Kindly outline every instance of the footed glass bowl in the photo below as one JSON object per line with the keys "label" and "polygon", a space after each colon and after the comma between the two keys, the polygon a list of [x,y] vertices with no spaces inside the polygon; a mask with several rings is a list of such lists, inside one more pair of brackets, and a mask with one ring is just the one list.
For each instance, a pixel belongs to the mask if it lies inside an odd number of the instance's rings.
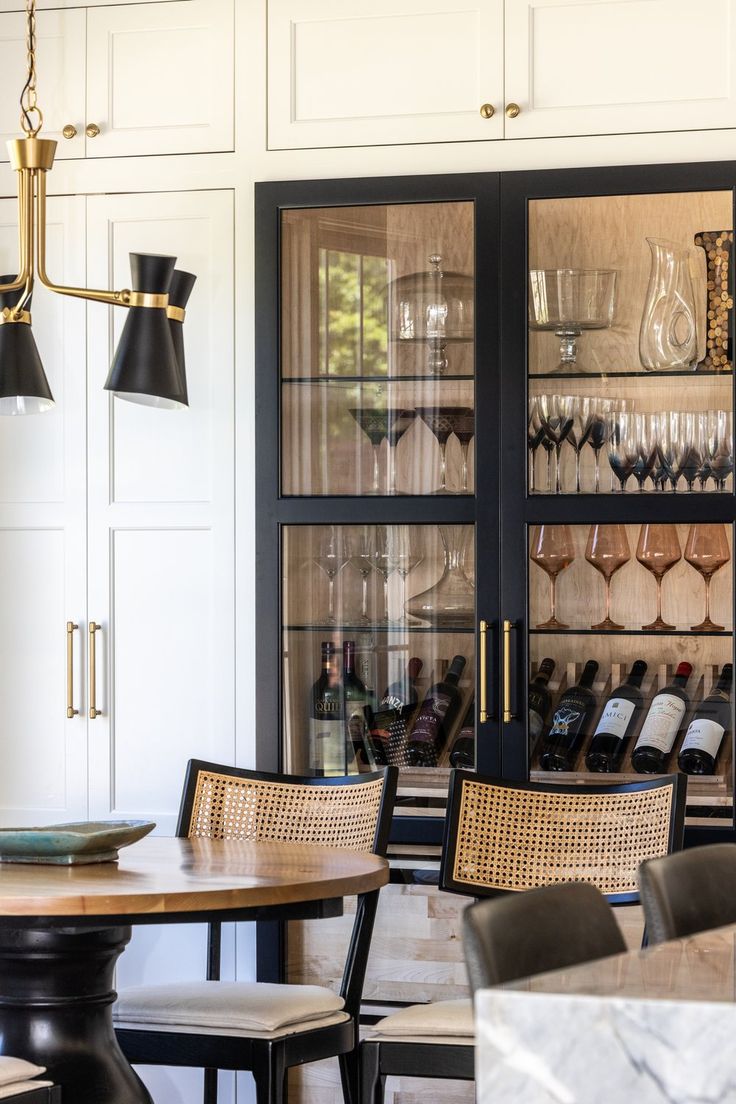
{"label": "footed glass bowl", "polygon": [[118,848],[134,843],[156,828],[155,822],[139,821],[96,821],[92,822],[76,822],[36,827],[0,828],[0,862],[67,865],[105,862],[118,860]]}

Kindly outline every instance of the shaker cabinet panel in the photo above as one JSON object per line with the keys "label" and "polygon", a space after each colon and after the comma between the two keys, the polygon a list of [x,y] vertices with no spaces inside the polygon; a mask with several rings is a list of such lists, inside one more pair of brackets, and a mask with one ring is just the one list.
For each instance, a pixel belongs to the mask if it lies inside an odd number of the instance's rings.
{"label": "shaker cabinet panel", "polygon": [[518,117],[507,121],[505,137],[515,138],[731,127],[736,126],[736,98],[734,82],[736,20],[734,0],[715,0],[705,6],[686,0],[575,0],[506,0],[506,97],[521,107]]}
{"label": "shaker cabinet panel", "polygon": [[[457,0],[400,0],[399,4],[382,0],[368,9],[360,0],[347,0],[338,9],[328,0],[269,0],[269,145],[270,149],[471,140],[503,137],[503,14],[501,0],[478,0],[465,4]],[[480,107],[489,102],[496,111],[488,120],[480,115]]]}

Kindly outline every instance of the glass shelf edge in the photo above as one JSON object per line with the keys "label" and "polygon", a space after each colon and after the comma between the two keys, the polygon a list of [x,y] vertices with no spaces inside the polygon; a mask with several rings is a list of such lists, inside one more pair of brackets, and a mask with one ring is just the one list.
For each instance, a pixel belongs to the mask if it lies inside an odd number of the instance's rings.
{"label": "glass shelf edge", "polygon": [[348,624],[332,625],[319,625],[289,624],[282,627],[283,632],[308,632],[366,634],[405,633],[424,633],[453,635],[475,633],[475,625],[449,627],[398,624],[361,626]]}
{"label": "glass shelf edge", "polygon": [[603,630],[572,628],[560,629],[538,628],[529,628],[529,635],[550,636],[584,635],[593,636],[640,636],[665,638],[670,637],[713,637],[728,638],[733,636],[733,630],[698,632],[686,629],[676,629],[672,631],[645,630],[641,629]]}
{"label": "glass shelf edge", "polygon": [[313,377],[308,376],[300,377],[281,377],[281,384],[319,385],[326,384],[337,384],[350,385],[363,383],[378,384],[392,384],[410,382],[432,383],[443,382],[465,382],[475,384],[475,376],[466,374],[458,375],[448,375],[439,376],[419,375],[393,376],[357,376],[347,377],[335,376]]}
{"label": "glass shelf edge", "polygon": [[639,371],[594,373],[590,372],[565,372],[533,373],[527,374],[530,382],[537,380],[560,380],[564,379],[579,380],[589,379],[594,380],[619,379],[625,378],[630,379],[656,380],[670,378],[689,378],[698,379],[720,377],[730,380],[733,376],[733,370],[718,371],[714,370],[693,371],[685,370],[647,372]]}

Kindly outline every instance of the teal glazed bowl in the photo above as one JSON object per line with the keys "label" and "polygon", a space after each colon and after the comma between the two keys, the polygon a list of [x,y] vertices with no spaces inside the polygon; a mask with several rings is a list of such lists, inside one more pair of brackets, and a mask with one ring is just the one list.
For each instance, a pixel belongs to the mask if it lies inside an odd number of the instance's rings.
{"label": "teal glazed bowl", "polygon": [[76,822],[34,827],[0,828],[0,862],[65,865],[97,863],[118,860],[118,849],[138,841],[155,828],[155,822],[139,821],[94,821],[90,822]]}

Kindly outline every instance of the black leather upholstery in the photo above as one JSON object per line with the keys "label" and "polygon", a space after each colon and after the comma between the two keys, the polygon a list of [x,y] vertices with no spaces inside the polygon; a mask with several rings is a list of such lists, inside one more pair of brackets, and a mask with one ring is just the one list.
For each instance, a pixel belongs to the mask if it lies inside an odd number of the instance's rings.
{"label": "black leather upholstery", "polygon": [[639,870],[640,893],[645,915],[649,944],[657,943],[736,922],[736,843],[718,843],[693,848],[643,863]]}
{"label": "black leather upholstery", "polygon": [[472,991],[540,973],[569,966],[623,952],[626,946],[612,909],[598,889],[588,883],[568,882],[478,902],[466,909],[463,919],[465,956]]}

